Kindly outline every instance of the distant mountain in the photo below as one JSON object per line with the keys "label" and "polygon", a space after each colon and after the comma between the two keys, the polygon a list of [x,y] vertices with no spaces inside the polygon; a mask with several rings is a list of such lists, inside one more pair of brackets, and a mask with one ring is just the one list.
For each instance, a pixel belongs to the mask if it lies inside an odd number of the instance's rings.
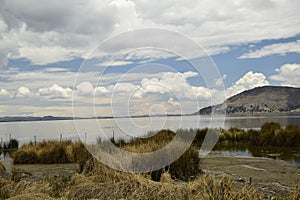
{"label": "distant mountain", "polygon": [[74,118],[72,117],[61,117],[47,116],[39,117],[27,116],[25,117],[17,116],[15,117],[0,117],[0,122],[6,122],[23,121],[43,121],[60,120],[70,120]]}
{"label": "distant mountain", "polygon": [[201,115],[210,114],[213,108],[215,113],[224,112],[226,106],[226,113],[229,114],[257,113],[287,112],[300,111],[300,88],[287,87],[275,86],[262,86],[264,87],[259,87],[249,90],[243,92],[229,98],[223,103],[218,105],[213,106],[209,106],[201,109],[196,113]]}

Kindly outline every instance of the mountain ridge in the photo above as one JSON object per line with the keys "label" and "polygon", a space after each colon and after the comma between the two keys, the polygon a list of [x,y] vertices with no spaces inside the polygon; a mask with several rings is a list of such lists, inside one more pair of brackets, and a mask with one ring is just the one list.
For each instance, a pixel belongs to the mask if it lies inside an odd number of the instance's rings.
{"label": "mountain ridge", "polygon": [[206,115],[212,113],[212,109],[216,113],[236,114],[255,113],[272,113],[291,112],[299,110],[300,112],[300,88],[291,87],[283,86],[261,86],[263,87],[258,87],[248,90],[246,90],[229,98],[222,103],[221,104],[205,107],[201,109],[194,114]]}

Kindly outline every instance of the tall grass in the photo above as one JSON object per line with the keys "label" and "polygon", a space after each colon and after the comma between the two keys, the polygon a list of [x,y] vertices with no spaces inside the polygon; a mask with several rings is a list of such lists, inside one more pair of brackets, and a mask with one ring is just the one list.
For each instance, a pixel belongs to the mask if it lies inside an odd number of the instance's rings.
{"label": "tall grass", "polygon": [[77,162],[79,163],[83,162],[91,157],[89,153],[81,142],[77,142],[73,143],[70,141],[42,141],[42,142],[35,144],[31,142],[22,146],[16,151],[11,154],[14,164],[34,164],[38,163],[45,164],[53,164]]}
{"label": "tall grass", "polygon": [[[199,162],[200,160],[198,151],[193,145],[187,149],[177,160],[161,169],[150,172],[152,180],[159,181],[161,176],[165,171],[169,172],[172,178],[187,181],[194,178],[200,171]],[[117,143],[123,149],[128,151],[140,153],[151,152],[158,150],[170,143],[177,134],[169,130],[162,130],[156,133],[149,133],[150,137],[138,138],[127,142]],[[178,146],[173,146],[173,148],[166,153],[170,154],[168,157],[172,157],[170,155],[180,147]],[[154,162],[160,162],[156,160],[148,160],[144,163],[150,165]],[[181,145],[185,142],[184,138],[180,138],[177,144]]]}
{"label": "tall grass", "polygon": [[12,149],[17,149],[19,147],[19,143],[17,139],[11,139],[7,142],[2,143],[4,144],[0,144],[0,151],[4,151]]}
{"label": "tall grass", "polygon": [[0,162],[0,177],[6,170],[6,169],[4,165]]}
{"label": "tall grass", "polygon": [[[25,199],[29,197],[43,199],[57,198],[68,199],[183,199],[263,199],[259,191],[252,184],[245,184],[243,188],[235,187],[231,178],[226,176],[219,179],[212,176],[202,175],[199,171],[199,158],[197,148],[203,141],[209,129],[204,129],[200,130],[196,130],[196,136],[191,147],[176,161],[167,166],[163,169],[154,171],[149,174],[133,174],[115,171],[94,160],[81,142],[73,143],[69,141],[56,142],[54,141],[44,141],[35,145],[34,143],[25,144],[12,154],[15,163],[55,163],[76,162],[81,163],[81,168],[82,174],[76,174],[71,177],[55,177],[52,179],[46,179],[42,182],[29,182],[21,180],[17,182],[0,179],[0,199],[5,199],[11,197],[18,199]],[[233,128],[228,130],[222,130],[220,137],[220,143],[267,145],[299,145],[299,136],[300,130],[299,126],[288,126],[283,128],[274,123],[269,123],[262,126],[261,130],[245,130]],[[140,138],[128,141],[114,141],[116,145],[125,150],[135,152],[151,152],[160,149],[174,139],[177,133],[167,130],[163,130],[147,138]],[[300,193],[299,184],[293,191],[293,192],[282,198],[293,200],[299,199]],[[183,184],[175,183],[177,179],[188,181]],[[180,130],[182,133],[191,134],[191,130]]]}
{"label": "tall grass", "polygon": [[254,146],[295,146],[300,147],[300,125],[289,125],[283,128],[277,123],[273,122],[267,122],[261,126],[261,130],[255,130],[251,129],[246,131],[246,130],[236,128],[232,128],[228,130],[222,130],[219,139],[219,143],[223,144],[225,143],[234,144],[238,144],[242,143]]}
{"label": "tall grass", "polygon": [[[170,175],[166,171],[162,176],[161,181],[157,182],[151,180],[149,176],[141,174],[135,174],[119,172],[107,167],[92,159],[93,165],[92,173],[88,175],[76,174],[70,177],[56,177],[39,182],[32,182],[24,181],[16,182],[5,180],[0,178],[0,199],[5,199],[9,198],[16,199],[50,199],[52,198],[82,200],[80,199],[164,199],[168,200],[175,199],[215,200],[224,199],[222,200],[245,199],[249,199],[253,200],[264,199],[261,193],[251,184],[247,183],[241,187],[236,187],[233,180],[228,176],[217,178],[213,176],[203,175],[198,176],[192,181],[183,184],[179,184],[170,179]],[[298,200],[300,193],[300,185],[296,185],[293,191],[285,193],[287,195],[277,199]]]}

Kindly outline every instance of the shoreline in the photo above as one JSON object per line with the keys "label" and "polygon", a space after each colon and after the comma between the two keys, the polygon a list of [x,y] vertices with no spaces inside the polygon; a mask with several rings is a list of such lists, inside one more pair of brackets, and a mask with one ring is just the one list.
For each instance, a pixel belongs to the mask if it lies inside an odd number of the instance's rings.
{"label": "shoreline", "polygon": [[231,177],[236,187],[242,187],[251,180],[252,184],[259,190],[264,197],[282,196],[293,189],[295,185],[300,182],[300,167],[297,167],[286,161],[280,160],[275,160],[270,158],[258,157],[232,156],[220,156],[210,155],[200,160],[200,166],[204,171],[205,173],[221,178],[225,174]]}

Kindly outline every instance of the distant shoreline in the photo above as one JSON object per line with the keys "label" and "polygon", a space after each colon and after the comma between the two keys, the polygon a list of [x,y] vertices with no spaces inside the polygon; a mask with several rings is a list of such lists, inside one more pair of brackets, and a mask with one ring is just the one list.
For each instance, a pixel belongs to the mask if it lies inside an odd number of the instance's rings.
{"label": "distant shoreline", "polygon": [[[125,118],[135,118],[156,117],[170,117],[191,116],[198,116],[195,114],[182,114],[184,115],[176,114],[170,114],[168,115],[156,115],[148,116],[150,115],[129,116],[123,116],[115,117],[109,116],[89,117],[60,117],[52,116],[34,117],[30,116],[22,117],[7,117],[9,116],[4,117],[0,117],[0,122],[20,122],[41,121],[52,121],[73,120],[94,119],[104,119]],[[294,116],[300,115],[300,112],[272,112],[270,113],[236,113],[226,114],[226,116],[231,117],[264,117],[273,116],[296,115]],[[201,114],[203,115],[198,115],[201,116],[210,116],[210,114]]]}

